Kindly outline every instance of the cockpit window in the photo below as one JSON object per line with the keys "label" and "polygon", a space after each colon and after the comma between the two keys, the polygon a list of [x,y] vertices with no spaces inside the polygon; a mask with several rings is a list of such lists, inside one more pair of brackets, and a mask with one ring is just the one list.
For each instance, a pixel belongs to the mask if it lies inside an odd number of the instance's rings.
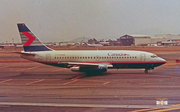
{"label": "cockpit window", "polygon": [[157,58],[159,56],[155,55],[150,56],[153,58]]}

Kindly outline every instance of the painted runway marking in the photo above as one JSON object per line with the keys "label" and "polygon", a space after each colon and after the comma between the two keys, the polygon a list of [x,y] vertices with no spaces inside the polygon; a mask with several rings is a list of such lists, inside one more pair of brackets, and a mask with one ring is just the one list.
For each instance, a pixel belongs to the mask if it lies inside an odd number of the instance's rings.
{"label": "painted runway marking", "polygon": [[130,111],[128,112],[142,112],[147,111],[145,112],[149,111],[153,111],[159,109],[164,109],[160,107],[161,108],[151,108],[138,110]]}
{"label": "painted runway marking", "polygon": [[175,104],[177,105],[170,105],[173,106],[180,106],[180,104]]}
{"label": "painted runway marking", "polygon": [[24,69],[16,70],[17,71],[22,71],[27,70],[31,70],[39,67],[40,66],[37,66],[33,67]]}
{"label": "painted runway marking", "polygon": [[85,74],[81,75],[70,80],[75,80],[79,79],[84,76],[86,75],[83,75]]}
{"label": "painted runway marking", "polygon": [[44,81],[44,79],[40,79],[42,80],[33,81],[35,82],[26,83],[25,85],[28,85],[40,82]]}
{"label": "painted runway marking", "polygon": [[142,75],[136,74],[136,76],[152,76],[150,77],[154,76],[157,77],[161,77],[174,78],[180,78],[180,77],[174,76],[162,75],[148,75],[144,74]]}
{"label": "painted runway marking", "polygon": [[13,79],[8,79],[6,80],[0,82],[0,83],[4,83],[5,82],[11,81]]}
{"label": "painted runway marking", "polygon": [[70,84],[79,80],[75,80],[62,84],[65,85]]}
{"label": "painted runway marking", "polygon": [[176,110],[180,110],[180,104],[175,105],[165,106],[164,106],[156,108],[140,109],[141,110],[128,111],[131,112],[145,112],[143,111],[150,112],[162,112]]}
{"label": "painted runway marking", "polygon": [[105,85],[109,83],[110,82],[107,82],[103,83],[103,85]]}
{"label": "painted runway marking", "polygon": [[[141,109],[142,108],[149,108],[153,109],[158,107],[157,106],[151,105],[114,105],[98,104],[67,104],[51,103],[35,103],[19,102],[0,102],[0,105],[11,105],[18,106],[16,105],[23,106],[47,106],[52,107],[50,106],[59,107],[82,107],[80,108],[84,107],[82,108],[87,107],[102,108],[137,108]],[[161,107],[167,109],[171,107],[169,106],[163,106]]]}
{"label": "painted runway marking", "polygon": [[154,111],[153,110],[151,111],[147,111],[150,112],[162,112],[175,110],[180,110],[180,108],[169,108],[167,109],[158,110]]}
{"label": "painted runway marking", "polygon": [[21,69],[19,70],[14,70],[17,71],[23,71],[25,69]]}
{"label": "painted runway marking", "polygon": [[30,70],[31,70],[39,67],[40,66],[37,66],[33,67],[27,69]]}

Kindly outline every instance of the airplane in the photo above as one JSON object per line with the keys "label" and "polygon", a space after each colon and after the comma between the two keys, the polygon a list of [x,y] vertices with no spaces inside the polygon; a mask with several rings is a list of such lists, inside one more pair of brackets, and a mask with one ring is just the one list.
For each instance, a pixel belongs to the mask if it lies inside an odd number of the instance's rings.
{"label": "airplane", "polygon": [[100,44],[104,46],[109,46],[111,44],[108,42],[101,42],[97,41],[94,37],[93,39],[95,44]]}
{"label": "airplane", "polygon": [[24,50],[24,51],[19,52],[15,52],[21,54],[21,57],[32,61],[44,64],[53,66],[66,68],[70,68],[71,71],[78,72],[83,72],[87,74],[90,73],[100,73],[105,72],[109,69],[135,69],[139,68],[141,69],[145,69],[145,73],[148,73],[148,70],[153,69],[156,67],[166,63],[165,59],[161,58],[156,55],[152,53],[142,51],[122,50],[58,50],[54,50],[48,47],[41,42],[29,29],[24,23],[18,23],[17,25],[18,27],[23,46]]}
{"label": "airplane", "polygon": [[15,44],[16,43],[12,44],[0,45],[0,48],[4,49],[5,48],[14,48],[12,47],[17,48],[23,47],[23,45]]}
{"label": "airplane", "polygon": [[95,47],[104,46],[101,44],[92,44],[84,43],[84,45],[91,47]]}
{"label": "airplane", "polygon": [[0,48],[4,49],[5,48],[15,47],[14,46],[14,44],[8,44],[4,45],[0,45]]}

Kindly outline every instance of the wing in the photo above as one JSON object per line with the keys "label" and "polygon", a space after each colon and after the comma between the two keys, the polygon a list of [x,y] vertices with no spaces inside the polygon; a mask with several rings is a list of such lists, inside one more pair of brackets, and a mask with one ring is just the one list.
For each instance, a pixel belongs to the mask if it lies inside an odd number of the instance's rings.
{"label": "wing", "polygon": [[109,63],[90,63],[76,62],[60,62],[57,64],[66,64],[70,67],[74,66],[85,67],[95,67],[104,66],[108,68],[113,67],[113,65]]}

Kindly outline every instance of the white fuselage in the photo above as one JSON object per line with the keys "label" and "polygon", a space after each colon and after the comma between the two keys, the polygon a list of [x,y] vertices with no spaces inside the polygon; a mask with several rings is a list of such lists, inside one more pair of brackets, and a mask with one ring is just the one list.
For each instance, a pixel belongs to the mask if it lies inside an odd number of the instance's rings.
{"label": "white fuselage", "polygon": [[32,52],[30,53],[37,54],[33,56],[31,55],[22,55],[22,57],[30,60],[38,62],[55,66],[64,67],[68,67],[66,66],[60,66],[60,63],[70,62],[87,63],[108,63],[114,66],[111,68],[146,68],[150,69],[163,64],[167,62],[166,61],[152,53],[140,51],[121,50],[89,50],[85,51],[83,50],[79,50],[75,51],[70,50],[62,51],[48,51]]}

